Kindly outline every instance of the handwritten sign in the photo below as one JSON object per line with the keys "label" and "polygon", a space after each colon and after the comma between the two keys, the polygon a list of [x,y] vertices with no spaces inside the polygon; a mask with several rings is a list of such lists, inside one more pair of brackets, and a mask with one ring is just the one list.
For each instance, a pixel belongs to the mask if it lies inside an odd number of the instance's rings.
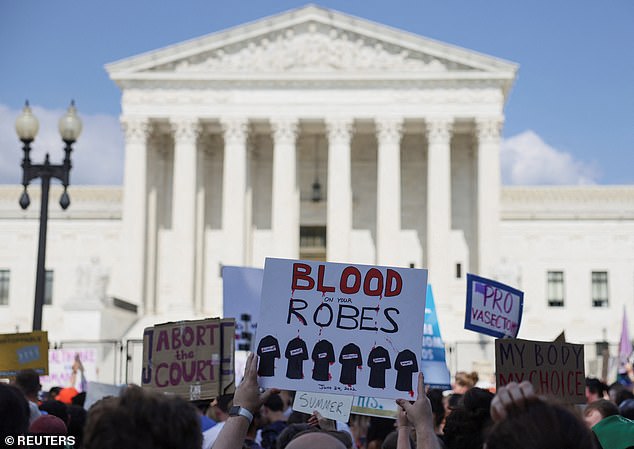
{"label": "handwritten sign", "polygon": [[496,379],[498,388],[512,382],[520,383],[525,380],[531,382],[539,395],[553,396],[559,400],[568,403],[585,403],[585,378],[584,345],[559,342],[544,342],[514,339],[496,339],[495,344],[496,372]]}
{"label": "handwritten sign", "polygon": [[0,335],[0,377],[15,377],[18,371],[26,369],[34,369],[38,374],[43,375],[48,374],[48,335],[46,331],[34,331],[36,332],[24,333],[4,334]]}
{"label": "handwritten sign", "polygon": [[47,391],[51,388],[56,386],[61,387],[74,387],[80,392],[83,390],[82,385],[83,384],[80,371],[75,377],[75,383],[72,385],[73,377],[73,366],[75,362],[75,358],[78,356],[84,369],[84,377],[85,381],[97,379],[97,348],[63,348],[48,350],[49,366],[49,372],[47,376],[41,376],[40,381],[43,391]]}
{"label": "handwritten sign", "polygon": [[354,398],[351,413],[362,415],[380,417],[384,417],[396,419],[398,415],[398,406],[394,400],[372,397],[358,396]]}
{"label": "handwritten sign", "polygon": [[165,393],[177,394],[189,400],[208,399],[234,391],[235,387],[234,367],[235,323],[233,319],[207,319],[203,320],[166,323],[145,329],[143,340],[143,356],[142,387]]}
{"label": "handwritten sign", "polygon": [[414,397],[415,381],[420,362],[427,278],[427,270],[367,266],[278,259],[266,259],[256,348],[260,359],[258,371],[261,386],[285,389],[351,395],[364,395],[395,399]]}
{"label": "handwritten sign", "polygon": [[471,274],[467,274],[467,301],[464,328],[498,338],[507,337],[516,337],[520,327],[523,309],[523,292],[501,283]]}
{"label": "handwritten sign", "polygon": [[333,394],[297,391],[293,403],[293,410],[309,414],[311,414],[315,411],[319,412],[321,416],[327,418],[342,422],[348,422],[353,400],[352,396],[339,395]]}

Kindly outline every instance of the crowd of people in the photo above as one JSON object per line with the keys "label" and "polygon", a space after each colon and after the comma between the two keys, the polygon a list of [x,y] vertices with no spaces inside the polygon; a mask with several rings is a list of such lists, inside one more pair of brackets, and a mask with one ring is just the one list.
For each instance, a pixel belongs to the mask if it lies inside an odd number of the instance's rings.
{"label": "crowd of people", "polygon": [[153,393],[135,386],[129,386],[120,396],[104,398],[85,411],[83,405],[86,396],[73,388],[52,388],[41,401],[39,376],[32,370],[21,371],[12,385],[0,384],[0,432],[5,447],[9,447],[5,436],[32,435],[59,436],[63,440],[33,439],[31,447],[60,447],[60,441],[67,447],[91,449],[202,449],[481,449],[562,449],[634,449],[634,395],[630,386],[617,383],[607,386],[597,379],[586,379],[586,406],[566,406],[537,396],[530,382],[511,383],[493,392],[477,387],[477,373],[456,373],[453,388],[449,393],[425,387],[423,375],[419,373],[416,401],[397,400],[398,414],[396,419],[351,415],[349,423],[340,423],[324,418],[316,412],[310,415],[291,410],[292,392],[260,389],[257,379],[257,356],[251,354],[247,360],[244,377],[234,394],[221,396],[213,400],[188,402],[178,397]]}

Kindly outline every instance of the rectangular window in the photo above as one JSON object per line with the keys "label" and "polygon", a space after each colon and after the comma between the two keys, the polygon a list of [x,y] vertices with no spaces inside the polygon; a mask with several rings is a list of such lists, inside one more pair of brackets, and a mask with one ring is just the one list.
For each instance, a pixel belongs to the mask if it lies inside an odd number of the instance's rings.
{"label": "rectangular window", "polygon": [[547,291],[548,303],[549,307],[564,307],[564,276],[563,272],[559,271],[548,271],[547,276]]}
{"label": "rectangular window", "polygon": [[460,279],[461,277],[462,279],[462,268],[461,263],[456,263],[456,278]]}
{"label": "rectangular window", "polygon": [[46,270],[45,276],[44,297],[44,305],[52,305],[52,299],[54,274],[53,270]]}
{"label": "rectangular window", "polygon": [[300,258],[307,260],[326,261],[326,226],[300,226]]}
{"label": "rectangular window", "polygon": [[592,272],[592,307],[608,307],[608,273],[603,271],[601,272]]}
{"label": "rectangular window", "polygon": [[0,305],[8,305],[9,301],[10,274],[10,270],[2,269],[4,270],[0,270]]}

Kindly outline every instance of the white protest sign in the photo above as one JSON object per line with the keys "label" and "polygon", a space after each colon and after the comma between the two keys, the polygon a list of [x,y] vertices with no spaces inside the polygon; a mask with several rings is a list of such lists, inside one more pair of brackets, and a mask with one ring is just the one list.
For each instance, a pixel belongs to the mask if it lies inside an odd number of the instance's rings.
{"label": "white protest sign", "polygon": [[85,410],[89,410],[92,405],[105,397],[118,397],[125,388],[125,385],[117,385],[88,381],[86,389],[86,397],[84,405]]}
{"label": "white protest sign", "polygon": [[471,274],[467,274],[467,299],[464,328],[499,338],[508,337],[516,337],[520,327],[523,309],[523,292],[507,285]]}
{"label": "white protest sign", "polygon": [[394,399],[414,397],[414,388],[421,358],[427,278],[427,270],[278,259],[266,259],[256,345],[260,359],[258,373],[261,386],[292,390],[379,397]]}
{"label": "white protest sign", "polygon": [[74,379],[73,385],[73,367],[76,357],[78,357],[84,369],[84,377],[85,381],[95,380],[97,377],[97,348],[63,348],[61,349],[48,349],[49,365],[49,372],[48,376],[41,376],[40,381],[43,391],[47,391],[53,387],[74,387],[80,392],[83,390],[82,385],[81,373],[79,370]]}
{"label": "white protest sign", "polygon": [[369,416],[393,418],[396,419],[398,415],[398,406],[394,400],[371,397],[359,396],[354,398],[351,412],[356,414]]}
{"label": "white protest sign", "polygon": [[319,412],[322,417],[335,420],[341,422],[348,422],[353,400],[352,396],[333,394],[297,391],[294,400],[292,408],[296,411],[311,414],[315,411]]}

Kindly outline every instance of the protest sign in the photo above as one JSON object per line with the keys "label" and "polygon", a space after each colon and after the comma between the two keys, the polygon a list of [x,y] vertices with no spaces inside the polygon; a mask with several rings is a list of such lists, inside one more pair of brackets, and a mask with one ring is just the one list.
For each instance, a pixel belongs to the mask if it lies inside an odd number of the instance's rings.
{"label": "protest sign", "polygon": [[144,330],[143,343],[143,355],[142,386],[159,392],[176,394],[190,400],[214,398],[221,394],[233,392],[235,385],[233,361],[235,324],[233,319],[205,319],[205,320],[164,323]]}
{"label": "protest sign", "polygon": [[414,398],[415,381],[420,362],[427,278],[427,270],[367,266],[280,259],[266,259],[256,350],[260,358],[258,373],[261,386],[294,390],[394,398]]}
{"label": "protest sign", "polygon": [[[53,387],[75,387],[79,392],[83,391],[85,382],[89,380],[95,380],[97,377],[97,348],[63,348],[48,350],[49,368],[49,372],[47,376],[41,376],[40,381],[43,391],[47,391]],[[78,370],[77,374],[73,378],[73,367],[76,357],[80,360],[84,370],[82,379],[82,373]]]}
{"label": "protest sign", "polygon": [[236,344],[238,349],[247,351],[252,350],[253,339],[256,331],[259,311],[262,282],[264,270],[259,268],[252,268],[233,266],[222,266],[223,290],[223,316],[227,318],[234,317],[236,321]]}
{"label": "protest sign", "polygon": [[38,374],[43,375],[48,374],[48,335],[46,331],[36,331],[28,333],[0,334],[0,377],[14,377],[18,371],[26,369],[34,369]]}
{"label": "protest sign", "polygon": [[431,285],[428,284],[426,296],[425,317],[423,329],[423,346],[421,362],[421,370],[424,374],[425,384],[432,388],[436,388],[445,390],[451,388],[451,377],[446,363],[445,352],[445,347],[441,335]]}
{"label": "protest sign", "polygon": [[92,405],[98,401],[106,397],[118,397],[125,388],[125,385],[117,385],[88,381],[86,389],[86,398],[84,404],[84,409],[89,410]]}
{"label": "protest sign", "polygon": [[309,414],[311,414],[315,411],[319,412],[322,417],[335,420],[341,422],[348,422],[353,400],[353,396],[349,396],[334,394],[298,391],[297,390],[292,407],[293,410]]}
{"label": "protest sign", "polygon": [[498,338],[507,337],[516,337],[520,327],[523,309],[523,292],[501,283],[471,274],[467,274],[467,301],[464,328]]}
{"label": "protest sign", "polygon": [[495,339],[496,379],[498,388],[512,382],[519,383],[526,380],[532,383],[538,395],[552,396],[565,403],[585,403],[585,378],[584,345],[559,342],[544,342],[514,339]]}
{"label": "protest sign", "polygon": [[398,415],[398,406],[394,400],[362,396],[354,396],[351,413],[369,416],[393,418],[396,419]]}

